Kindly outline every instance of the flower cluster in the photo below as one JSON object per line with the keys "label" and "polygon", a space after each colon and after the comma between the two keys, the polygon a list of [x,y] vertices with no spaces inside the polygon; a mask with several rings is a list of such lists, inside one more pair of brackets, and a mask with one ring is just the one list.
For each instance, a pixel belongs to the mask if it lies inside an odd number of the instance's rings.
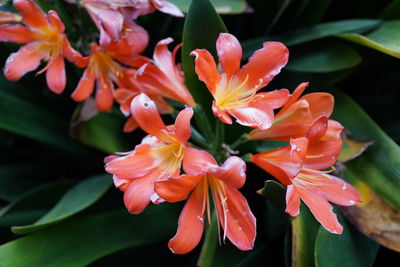
{"label": "flower cluster", "polygon": [[[43,59],[47,65],[38,73],[45,72],[48,86],[54,93],[62,93],[66,87],[65,58],[80,68],[84,68],[83,75],[71,97],[78,102],[89,98],[95,90],[96,109],[104,112],[109,111],[116,100],[127,120],[123,131],[129,132],[139,127],[148,134],[132,151],[109,156],[105,160],[105,170],[112,174],[115,186],[124,192],[124,202],[127,209],[134,214],[141,213],[151,202],[157,204],[187,200],[180,216],[177,233],[169,242],[168,246],[174,253],[183,254],[193,250],[202,238],[205,220],[211,223],[212,209],[216,213],[221,236],[228,239],[241,250],[249,250],[253,248],[256,235],[256,220],[245,198],[238,190],[246,183],[246,163],[240,157],[228,155],[224,161],[212,154],[213,150],[206,146],[201,149],[189,142],[192,134],[191,118],[194,114],[195,101],[185,83],[183,72],[175,60],[180,44],[171,51],[167,47],[173,41],[170,37],[159,41],[155,47],[152,60],[140,54],[148,47],[149,36],[146,30],[134,22],[136,18],[158,10],[179,17],[183,16],[182,12],[169,2],[162,0],[83,0],[80,4],[88,13],[99,31],[99,42],[92,44],[90,54],[85,56],[73,49],[65,33],[65,27],[55,10],[46,14],[31,0],[14,0],[14,5],[20,14],[0,13],[0,40],[23,44],[19,51],[10,55],[4,69],[5,76],[12,81],[18,80],[27,72],[37,69]],[[250,161],[265,170],[287,187],[286,200],[286,212],[295,217],[300,213],[300,201],[304,201],[319,222],[330,232],[340,234],[343,229],[332,210],[331,203],[348,206],[360,201],[359,195],[351,185],[331,174],[342,146],[341,132],[343,128],[339,122],[330,119],[334,105],[334,97],[327,93],[311,93],[301,96],[309,83],[302,83],[291,93],[286,89],[261,92],[288,62],[289,51],[281,42],[265,42],[262,48],[256,51],[245,66],[241,67],[242,49],[238,40],[231,34],[221,32],[216,43],[219,65],[215,62],[213,56],[206,49],[197,49],[191,52],[195,63],[195,72],[213,97],[212,110],[217,119],[226,124],[233,124],[233,117],[238,124],[253,128],[246,140],[268,140],[286,142],[282,147],[252,155]],[[160,114],[172,113],[173,109],[167,100],[173,100],[187,106],[177,114],[174,125],[165,125]]]}

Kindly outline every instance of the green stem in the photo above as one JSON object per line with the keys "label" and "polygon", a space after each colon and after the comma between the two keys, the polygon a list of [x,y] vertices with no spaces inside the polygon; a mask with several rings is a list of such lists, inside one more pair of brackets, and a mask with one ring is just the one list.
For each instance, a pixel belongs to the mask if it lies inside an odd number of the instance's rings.
{"label": "green stem", "polygon": [[205,138],[208,143],[213,143],[214,136],[212,130],[212,128],[208,119],[207,115],[200,104],[197,104],[194,108],[194,118],[198,126],[200,131]]}
{"label": "green stem", "polygon": [[209,145],[206,140],[197,129],[195,129],[192,125],[191,127],[191,134],[192,132],[191,139],[196,143],[204,147],[209,147]]}
{"label": "green stem", "polygon": [[221,149],[221,146],[224,141],[224,133],[225,135],[224,128],[224,123],[219,120],[216,120],[215,131],[215,138],[213,143],[213,147],[214,155],[218,155]]}
{"label": "green stem", "polygon": [[208,226],[206,230],[206,234],[205,239],[203,243],[199,258],[197,264],[197,266],[204,267],[208,267],[212,266],[213,261],[218,244],[218,224],[217,217],[215,212],[213,212],[211,225]]}
{"label": "green stem", "polygon": [[241,145],[251,140],[248,138],[248,134],[246,133],[245,133],[243,134],[234,142],[229,146],[231,149],[235,149]]}

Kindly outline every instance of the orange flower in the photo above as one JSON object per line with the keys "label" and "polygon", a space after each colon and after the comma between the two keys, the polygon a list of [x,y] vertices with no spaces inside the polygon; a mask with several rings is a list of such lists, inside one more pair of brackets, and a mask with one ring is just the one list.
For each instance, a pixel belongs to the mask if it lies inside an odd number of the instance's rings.
{"label": "orange flower", "polygon": [[136,55],[145,49],[148,43],[148,34],[144,29],[132,22],[126,22],[124,31],[127,34],[117,42],[113,42],[105,49],[94,43],[91,48],[91,54],[81,66],[87,66],[80,81],[75,90],[72,94],[72,98],[76,101],[82,101],[88,98],[92,94],[96,81],[96,106],[99,111],[108,111],[112,106],[114,99],[114,82],[120,87],[125,87],[129,86],[128,70],[116,61],[135,67],[139,67],[143,64],[148,61],[146,58]]}
{"label": "orange flower", "polygon": [[213,105],[213,113],[222,121],[228,124],[232,124],[231,116],[235,117],[238,123],[245,126],[254,127],[261,129],[267,129],[272,125],[274,118],[273,110],[281,107],[287,100],[289,93],[286,89],[263,93],[256,93],[261,89],[267,85],[280,71],[286,64],[288,59],[288,50],[282,43],[276,42],[265,42],[262,49],[257,50],[249,60],[248,64],[240,68],[240,63],[242,55],[242,50],[239,42],[234,36],[226,33],[221,33],[217,41],[216,46],[220,63],[223,70],[222,74],[218,73],[217,66],[211,54],[206,49],[197,49],[190,54],[196,56],[195,63],[195,69],[199,79],[205,83],[208,89],[214,98]]}
{"label": "orange flower", "polygon": [[102,46],[106,46],[112,41],[117,41],[120,39],[123,26],[125,22],[135,19],[139,16],[145,15],[153,12],[157,9],[165,13],[180,17],[184,16],[182,12],[174,5],[164,0],[82,0],[80,3],[87,11],[100,32],[100,43]]}
{"label": "orange flower", "polygon": [[182,254],[190,252],[199,242],[202,236],[204,226],[205,216],[206,212],[210,223],[210,204],[209,189],[211,191],[219,223],[224,231],[223,238],[227,237],[236,246],[242,250],[249,250],[253,248],[256,232],[256,220],[251,212],[247,202],[243,196],[237,189],[243,186],[245,182],[245,172],[246,166],[243,160],[235,156],[229,157],[220,168],[216,161],[209,153],[191,148],[188,148],[186,153],[190,160],[183,163],[183,169],[188,174],[155,183],[155,190],[158,195],[165,200],[171,202],[176,202],[188,199],[179,218],[178,229],[176,235],[170,240],[168,245],[172,252],[178,254]]}
{"label": "orange flower", "polygon": [[159,95],[185,104],[191,106],[195,105],[194,99],[185,85],[183,74],[179,66],[175,62],[176,53],[181,46],[180,45],[176,46],[172,53],[168,49],[168,45],[174,40],[171,38],[167,38],[158,42],[155,48],[152,63],[145,64],[137,71],[136,78],[139,88],[145,92],[154,95]]}
{"label": "orange flower", "polygon": [[331,202],[345,206],[350,206],[360,201],[360,197],[356,190],[349,184],[339,178],[329,175],[330,171],[319,171],[331,166],[335,163],[340,151],[341,143],[340,133],[343,128],[338,122],[330,120],[328,122],[327,117],[321,117],[311,128],[308,134],[308,138],[303,137],[295,139],[291,139],[289,146],[268,151],[251,156],[251,161],[263,169],[271,174],[287,186],[286,201],[287,205],[286,212],[293,216],[298,216],[300,209],[300,199],[302,199],[323,227],[332,233],[341,234],[343,229],[332,210]]}
{"label": "orange flower", "polygon": [[300,98],[300,96],[308,85],[308,83],[301,83],[290,96],[287,102],[275,116],[275,120],[270,128],[265,130],[255,129],[249,133],[249,138],[255,140],[271,140],[288,141],[292,138],[298,138],[304,136],[309,131],[311,126],[322,116],[329,117],[332,113],[334,105],[334,99],[332,95],[328,93],[313,93],[307,94]]}
{"label": "orange flower", "polygon": [[4,11],[0,11],[0,25],[3,24],[5,24],[13,22],[20,22],[22,19],[23,18],[19,15],[18,14]]}
{"label": "orange flower", "polygon": [[13,4],[22,16],[22,21],[26,26],[19,24],[4,25],[0,27],[0,41],[14,42],[20,44],[27,44],[20,48],[18,52],[11,54],[7,60],[4,69],[4,74],[6,78],[12,81],[17,81],[26,73],[35,70],[40,64],[41,60],[47,61],[47,66],[38,73],[46,72],[46,78],[49,88],[55,93],[62,93],[66,84],[66,79],[64,57],[73,62],[79,61],[82,57],[77,51],[73,50],[64,33],[65,27],[58,15],[55,11],[49,11],[47,16],[32,0],[14,0]]}
{"label": "orange flower", "polygon": [[186,154],[187,146],[187,142],[191,135],[190,126],[190,120],[193,114],[193,110],[188,107],[181,111],[176,118],[175,125],[169,126],[165,126],[158,112],[154,102],[149,99],[146,95],[142,93],[134,98],[131,104],[131,112],[138,125],[149,135],[143,139],[142,143],[136,146],[134,150],[121,157],[112,156],[106,159],[106,171],[113,174],[115,184],[120,190],[124,192],[124,199],[125,205],[130,212],[135,213],[139,213],[143,211],[152,200],[155,204],[163,201],[154,194],[154,182],[180,175],[181,163],[189,160]]}

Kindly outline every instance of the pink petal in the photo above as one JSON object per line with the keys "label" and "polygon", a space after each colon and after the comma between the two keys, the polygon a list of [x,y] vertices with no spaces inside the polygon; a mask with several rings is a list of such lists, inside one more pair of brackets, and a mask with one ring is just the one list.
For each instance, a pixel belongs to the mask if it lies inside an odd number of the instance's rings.
{"label": "pink petal", "polygon": [[220,34],[217,40],[216,46],[219,60],[225,73],[227,73],[227,79],[228,79],[237,72],[240,68],[240,64],[242,56],[242,49],[240,44],[238,40],[232,35],[228,33],[220,33]]}
{"label": "pink petal", "polygon": [[95,102],[96,100],[96,106],[98,110],[102,112],[106,112],[110,110],[113,104],[114,99],[113,96],[113,91],[114,87],[113,83],[109,77],[101,77],[101,78],[97,80],[96,93]]}
{"label": "pink petal", "polygon": [[214,174],[218,179],[222,181],[229,186],[235,188],[240,188],[244,185],[246,178],[246,164],[241,158],[234,156],[230,156],[223,164]]}
{"label": "pink petal", "polygon": [[173,253],[180,254],[184,254],[189,252],[195,248],[200,241],[203,233],[204,225],[204,212],[203,208],[204,196],[204,191],[209,189],[204,187],[200,185],[195,188],[195,189],[186,203],[184,208],[181,213],[179,217],[178,225],[178,229],[176,235],[169,241],[168,246]]}
{"label": "pink petal", "polygon": [[23,44],[31,42],[35,40],[31,31],[26,27],[20,24],[11,24],[9,25],[4,25],[0,26],[0,41],[3,42],[10,42],[19,44]]}
{"label": "pink petal", "polygon": [[243,126],[254,127],[259,129],[264,130],[268,129],[272,124],[274,119],[274,114],[272,108],[267,104],[263,101],[256,100],[251,102],[245,107],[241,107],[233,109],[227,110],[228,113],[235,117],[237,122]]}
{"label": "pink petal", "polygon": [[174,128],[174,132],[179,141],[183,144],[185,144],[191,136],[190,123],[190,121],[193,115],[193,109],[187,106],[184,110],[180,111],[176,118]]}
{"label": "pink petal", "polygon": [[296,191],[294,186],[292,185],[288,185],[286,195],[286,208],[285,212],[286,212],[292,216],[294,217],[299,215],[300,211],[300,198]]}
{"label": "pink petal", "polygon": [[289,97],[289,91],[286,89],[282,89],[280,90],[276,90],[268,92],[257,93],[255,97],[256,97],[257,100],[261,100],[268,104],[272,109],[276,109],[282,107],[287,101]]}
{"label": "pink petal", "polygon": [[138,125],[134,118],[132,117],[133,116],[129,117],[125,123],[123,128],[123,132],[128,133],[134,131],[138,126]]}
{"label": "pink petal", "polygon": [[155,191],[160,197],[169,202],[176,202],[184,200],[188,197],[189,194],[203,177],[203,175],[193,176],[186,175],[182,175],[176,178],[170,178],[166,180],[155,183]]}
{"label": "pink petal", "polygon": [[196,49],[190,53],[191,56],[195,56],[195,71],[198,76],[199,80],[204,82],[213,96],[216,90],[216,87],[220,80],[220,75],[219,75],[215,61],[211,54],[205,49]]}
{"label": "pink petal", "polygon": [[72,94],[71,96],[73,100],[77,101],[78,102],[82,101],[88,98],[92,93],[94,89],[95,76],[92,72],[91,68],[89,66],[84,72],[76,88]]}
{"label": "pink petal", "polygon": [[52,61],[49,62],[48,68],[46,72],[46,77],[47,85],[49,86],[50,90],[57,94],[59,94],[63,92],[65,88],[66,84],[66,79],[65,66],[64,59],[62,56],[58,56],[57,58]]}
{"label": "pink petal", "polygon": [[212,108],[212,110],[215,116],[223,122],[227,124],[232,124],[232,120],[229,114],[226,112],[218,108],[215,101],[213,101]]}
{"label": "pink petal", "polygon": [[184,17],[184,15],[180,9],[178,7],[171,3],[167,1],[163,0],[151,0],[152,2],[160,12],[161,12],[177,17]]}
{"label": "pink petal", "polygon": [[155,104],[148,96],[143,93],[141,93],[132,100],[131,105],[131,113],[137,122],[140,127],[146,132],[154,136],[159,136],[162,134],[161,131],[166,131],[166,127],[160,116]]}
{"label": "pink petal", "polygon": [[239,80],[244,81],[247,79],[247,84],[248,88],[258,88],[260,89],[268,84],[280,71],[287,63],[289,54],[288,50],[285,45],[279,42],[265,42],[262,49],[257,50],[249,60],[249,62],[238,72],[236,76]]}
{"label": "pink petal", "polygon": [[111,43],[107,48],[107,52],[112,52],[113,54],[127,56],[132,57],[138,54],[143,52],[146,48],[149,42],[149,37],[148,33],[145,29],[131,21],[127,20],[124,20],[123,27],[121,31],[121,38],[117,41]]}
{"label": "pink petal", "polygon": [[336,204],[344,206],[351,206],[362,201],[357,191],[353,186],[339,178],[329,175],[329,178],[324,177],[322,180],[323,185],[319,186],[318,189],[327,200]]}
{"label": "pink petal", "polygon": [[24,75],[28,72],[35,70],[40,64],[40,60],[42,59],[42,55],[37,52],[35,44],[31,43],[21,47],[16,53],[12,53],[8,58],[5,65],[4,70],[4,74],[7,79],[11,81],[16,81],[20,79]]}
{"label": "pink petal", "polygon": [[183,168],[185,172],[189,175],[196,176],[194,175],[204,174],[208,172],[215,172],[219,167],[217,163],[211,154],[203,150],[199,150],[191,147],[187,147],[185,151],[185,155],[183,161]]}
{"label": "pink petal", "polygon": [[47,17],[46,15],[34,1],[26,0],[14,0],[13,3],[14,6],[19,12],[23,17],[23,22],[29,26],[29,27],[36,28],[48,27],[50,26],[48,22]]}
{"label": "pink petal", "polygon": [[64,34],[63,51],[63,56],[69,61],[75,64],[79,67],[83,68],[87,66],[89,60],[87,59],[89,58],[84,58],[79,52],[73,49],[70,43],[65,35]]}

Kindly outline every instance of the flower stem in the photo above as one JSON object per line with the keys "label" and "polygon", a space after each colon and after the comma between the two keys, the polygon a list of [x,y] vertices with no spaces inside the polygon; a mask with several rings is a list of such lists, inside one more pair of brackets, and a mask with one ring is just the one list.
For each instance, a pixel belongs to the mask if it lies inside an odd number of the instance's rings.
{"label": "flower stem", "polygon": [[216,120],[215,129],[215,136],[213,144],[213,151],[214,156],[217,156],[221,150],[222,143],[224,142],[224,137],[225,133],[224,122],[223,124],[220,120]]}
{"label": "flower stem", "polygon": [[206,140],[197,129],[192,126],[191,127],[191,133],[192,133],[191,137],[195,143],[204,147],[209,147],[209,145]]}
{"label": "flower stem", "polygon": [[217,239],[218,231],[218,223],[216,213],[214,212],[212,216],[212,220],[211,225],[208,226],[206,230],[206,234],[205,239],[203,243],[199,258],[197,264],[197,266],[204,267],[208,267],[212,266],[212,265],[217,247],[218,243],[218,237]]}
{"label": "flower stem", "polygon": [[250,141],[248,137],[248,135],[249,134],[245,133],[243,134],[234,142],[229,146],[231,149],[235,149],[239,146],[249,141]]}
{"label": "flower stem", "polygon": [[194,108],[195,112],[194,113],[194,118],[197,124],[200,131],[205,138],[208,143],[212,143],[214,138],[214,137],[210,123],[206,113],[204,111],[201,105],[197,104]]}

